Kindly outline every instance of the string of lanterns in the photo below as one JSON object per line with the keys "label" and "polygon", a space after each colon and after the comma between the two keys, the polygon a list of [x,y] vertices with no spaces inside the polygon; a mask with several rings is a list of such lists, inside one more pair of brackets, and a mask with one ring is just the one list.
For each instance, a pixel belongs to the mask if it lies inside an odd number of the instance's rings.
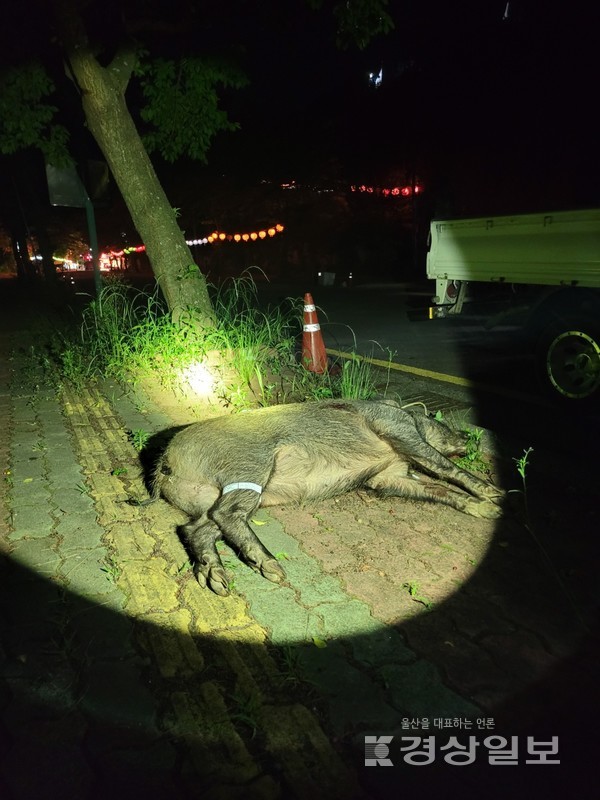
{"label": "string of lanterns", "polygon": [[[408,197],[414,194],[422,193],[423,186],[417,183],[414,185],[396,186],[383,188],[364,185],[350,185],[350,191],[354,193],[363,193],[383,196],[386,197]],[[320,193],[333,192],[333,189],[326,189],[308,186],[302,186],[294,181],[280,184],[282,190],[294,190],[302,188],[311,190]]]}
{"label": "string of lanterns", "polygon": [[[274,237],[285,230],[284,225],[278,223],[272,226],[256,231],[241,233],[228,233],[221,231],[215,231],[206,237],[186,241],[187,246],[196,246],[226,242],[253,242]],[[354,193],[362,193],[387,197],[408,197],[423,192],[423,185],[417,184],[409,186],[397,186],[390,188],[373,187],[362,184],[363,185],[351,185],[350,190]],[[118,259],[130,254],[146,252],[145,245],[125,247],[120,250],[110,250],[102,255],[103,260]],[[282,190],[291,190],[301,188],[308,188],[320,192],[332,192],[334,189],[317,189],[313,187],[302,187],[294,181],[280,184]],[[54,256],[54,262],[72,268],[76,268],[76,263],[67,258],[61,258]],[[87,254],[84,259],[91,260],[91,255]]]}
{"label": "string of lanterns", "polygon": [[[261,240],[268,238],[272,238],[285,229],[283,225],[279,223],[270,227],[248,233],[227,233],[220,231],[215,231],[208,236],[200,239],[186,240],[187,246],[194,246],[224,242],[247,242]],[[120,258],[125,255],[144,252],[146,249],[145,245],[125,247],[121,250],[111,250],[107,252],[109,256],[115,258]]]}
{"label": "string of lanterns", "polygon": [[193,240],[191,244],[210,243],[221,241],[230,241],[241,242],[255,241],[258,239],[265,239],[267,236],[273,238],[277,233],[281,233],[284,229],[283,224],[275,224],[277,225],[255,232],[241,234],[237,233],[233,234],[228,234],[216,231],[210,235],[204,240]]}
{"label": "string of lanterns", "polygon": [[[228,233],[221,231],[215,231],[206,237],[186,241],[187,246],[197,246],[222,242],[250,242],[272,238],[284,230],[284,226],[279,223],[275,225],[261,230],[243,233]],[[422,193],[423,189],[422,185],[418,184],[407,186],[377,187],[362,185],[350,185],[350,191],[354,193],[361,193],[386,197],[408,197],[414,194]],[[145,245],[125,247],[120,250],[111,250],[107,252],[110,258],[120,258],[128,254],[145,252]],[[281,184],[282,189],[286,190],[302,188],[294,181]]]}
{"label": "string of lanterns", "polygon": [[385,196],[398,196],[407,197],[413,194],[420,194],[423,190],[422,185],[416,184],[413,186],[408,186],[388,188],[382,188],[363,185],[358,186],[354,185],[350,187],[352,192],[364,193]]}

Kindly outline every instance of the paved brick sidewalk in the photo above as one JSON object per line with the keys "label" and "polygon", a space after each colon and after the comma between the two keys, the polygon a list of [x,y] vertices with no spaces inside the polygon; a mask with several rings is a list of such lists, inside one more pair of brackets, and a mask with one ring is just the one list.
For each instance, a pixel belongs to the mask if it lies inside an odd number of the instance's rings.
{"label": "paved brick sidewalk", "polygon": [[[128,793],[150,797],[239,797],[258,798],[326,796],[343,798],[360,795],[352,772],[329,743],[311,709],[294,701],[285,678],[270,653],[264,628],[252,617],[241,596],[224,600],[201,590],[193,579],[185,551],[174,535],[163,536],[182,520],[163,504],[141,511],[125,503],[128,493],[144,494],[137,455],[125,432],[126,427],[99,391],[58,394],[26,357],[9,360],[10,344],[4,339],[0,396],[3,423],[2,450],[4,469],[1,545],[6,558],[2,562],[2,651],[0,784],[3,797],[123,797]],[[127,408],[134,422],[135,408]]]}
{"label": "paved brick sidewalk", "polygon": [[[183,517],[163,503],[136,508],[125,502],[130,495],[145,497],[142,468],[127,431],[160,431],[178,420],[108,383],[79,392],[57,391],[28,355],[36,333],[16,317],[4,325],[0,379],[0,459],[7,466],[0,490],[0,562],[2,638],[0,648],[0,798],[115,798],[143,795],[148,798],[334,798],[385,797],[407,791],[435,792],[437,797],[476,796],[484,785],[488,796],[506,797],[505,778],[476,769],[364,769],[364,735],[411,735],[400,726],[403,718],[487,719],[487,699],[505,695],[510,683],[522,679],[523,663],[546,667],[540,640],[562,642],[561,620],[539,621],[535,604],[519,603],[500,614],[492,602],[481,613],[487,620],[478,627],[456,600],[449,623],[441,612],[405,632],[390,622],[384,605],[355,582],[352,595],[338,577],[324,570],[320,551],[302,547],[293,532],[316,521],[304,512],[257,513],[260,539],[284,560],[289,583],[277,587],[257,576],[224,547],[222,557],[235,576],[235,592],[225,600],[197,587],[185,552],[174,532]],[[587,661],[581,669],[569,670],[558,686],[566,693],[572,676],[587,682]],[[530,771],[519,783],[535,794],[554,780],[538,782]],[[508,712],[511,734],[530,730],[515,724],[527,699]],[[462,652],[448,656],[448,631],[453,625]],[[331,545],[342,553],[344,531],[333,531]],[[532,658],[514,657],[516,648]]]}

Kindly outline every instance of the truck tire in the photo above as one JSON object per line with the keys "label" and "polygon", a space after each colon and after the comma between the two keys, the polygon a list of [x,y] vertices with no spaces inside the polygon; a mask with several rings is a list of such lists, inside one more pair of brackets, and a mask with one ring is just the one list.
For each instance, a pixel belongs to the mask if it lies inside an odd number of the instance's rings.
{"label": "truck tire", "polygon": [[555,319],[543,329],[539,337],[536,356],[538,371],[544,390],[555,400],[564,404],[568,403],[574,407],[585,406],[586,410],[598,405],[600,394],[600,325],[591,317],[576,315]]}

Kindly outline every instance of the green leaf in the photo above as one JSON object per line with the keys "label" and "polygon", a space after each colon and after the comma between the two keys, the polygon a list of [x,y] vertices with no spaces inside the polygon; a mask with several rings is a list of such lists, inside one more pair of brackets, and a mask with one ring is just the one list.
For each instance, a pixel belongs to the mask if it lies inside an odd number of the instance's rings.
{"label": "green leaf", "polygon": [[5,69],[0,72],[0,153],[9,154],[31,147],[35,147],[41,150],[50,162],[58,166],[68,163],[70,159],[67,146],[69,135],[64,127],[54,122],[54,118],[57,111],[57,107],[43,101],[55,92],[55,85],[40,63],[33,61],[19,67]]}
{"label": "green leaf", "polygon": [[139,72],[146,104],[141,113],[142,118],[148,125],[148,130],[143,136],[144,143],[149,151],[158,151],[167,161],[172,162],[181,156],[187,156],[205,162],[208,149],[217,132],[238,130],[239,126],[228,119],[226,112],[219,108],[217,86],[239,88],[246,84],[245,77],[231,67],[215,60],[192,58],[185,58],[177,62],[164,59],[157,59],[144,65]]}

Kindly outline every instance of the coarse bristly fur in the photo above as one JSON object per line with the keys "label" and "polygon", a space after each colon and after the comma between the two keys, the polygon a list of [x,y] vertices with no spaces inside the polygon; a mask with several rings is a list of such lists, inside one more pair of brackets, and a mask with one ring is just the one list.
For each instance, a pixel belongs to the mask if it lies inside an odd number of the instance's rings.
{"label": "coarse bristly fur", "polygon": [[[154,497],[161,496],[191,518],[181,531],[196,562],[195,569],[199,582],[221,595],[228,595],[227,580],[216,549],[216,541],[224,536],[248,563],[272,581],[279,582],[285,578],[282,568],[248,526],[249,517],[259,505],[266,506],[324,500],[358,488],[372,489],[380,494],[444,503],[472,516],[494,518],[500,515],[501,490],[456,466],[447,456],[464,454],[466,436],[412,408],[406,410],[389,401],[330,400],[319,402],[284,405],[199,422],[182,429],[170,441],[158,463],[153,482]],[[222,494],[225,487],[241,482],[255,484],[263,491],[244,488]],[[413,471],[436,480],[417,479]]]}

